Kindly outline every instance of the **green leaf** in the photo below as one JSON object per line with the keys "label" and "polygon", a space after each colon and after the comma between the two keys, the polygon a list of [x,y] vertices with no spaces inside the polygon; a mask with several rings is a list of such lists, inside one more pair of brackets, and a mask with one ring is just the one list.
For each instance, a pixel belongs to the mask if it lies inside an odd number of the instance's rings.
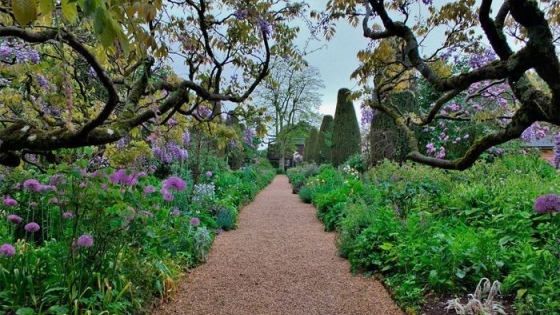
{"label": "green leaf", "polygon": [[33,315],[35,313],[33,309],[31,308],[21,308],[16,311],[16,315]]}
{"label": "green leaf", "polygon": [[74,1],[68,0],[62,0],[61,6],[63,14],[70,22],[75,22],[78,16],[77,5],[78,4]]}
{"label": "green leaf", "polygon": [[37,8],[35,0],[19,0],[15,1],[12,1],[12,10],[15,17],[18,23],[23,26],[27,26],[31,22],[35,20],[37,15]]}
{"label": "green leaf", "polygon": [[83,7],[83,9],[85,16],[90,16],[96,12],[97,5],[97,1],[95,0],[84,0]]}
{"label": "green leaf", "polygon": [[94,21],[94,33],[97,35],[101,35],[105,29],[108,23],[106,14],[105,10],[99,7],[98,7],[95,12]]}
{"label": "green leaf", "polygon": [[457,270],[455,274],[458,278],[462,279],[466,276],[466,272],[464,270],[458,269]]}
{"label": "green leaf", "polygon": [[380,249],[385,250],[390,250],[394,245],[391,243],[386,242],[379,246]]}
{"label": "green leaf", "polygon": [[54,1],[55,0],[39,0],[39,11],[43,16],[46,15],[50,14],[54,9],[55,6]]}

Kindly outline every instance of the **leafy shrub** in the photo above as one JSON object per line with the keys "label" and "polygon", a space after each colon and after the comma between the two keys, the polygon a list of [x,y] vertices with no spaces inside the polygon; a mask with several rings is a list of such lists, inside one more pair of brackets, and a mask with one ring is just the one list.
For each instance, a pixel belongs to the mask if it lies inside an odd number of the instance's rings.
{"label": "leafy shrub", "polygon": [[298,192],[299,197],[303,202],[307,203],[311,203],[312,201],[312,191],[310,187],[305,185],[301,187]]}
{"label": "leafy shrub", "polygon": [[235,209],[227,208],[221,208],[216,215],[215,220],[218,227],[219,228],[228,231],[234,228],[237,220],[237,212]]}

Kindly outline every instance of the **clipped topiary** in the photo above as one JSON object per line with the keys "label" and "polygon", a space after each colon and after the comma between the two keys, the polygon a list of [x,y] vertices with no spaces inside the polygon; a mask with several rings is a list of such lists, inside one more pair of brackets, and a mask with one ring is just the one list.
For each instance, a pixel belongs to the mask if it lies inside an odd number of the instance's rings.
{"label": "clipped topiary", "polygon": [[308,143],[306,143],[306,147],[304,149],[304,158],[306,162],[311,163],[316,161],[317,154],[316,151],[316,147],[318,135],[318,130],[314,127],[313,126],[310,130]]}
{"label": "clipped topiary", "polygon": [[353,154],[360,153],[360,145],[361,139],[359,126],[353,103],[350,99],[350,89],[343,88],[338,91],[336,108],[333,126],[332,161],[333,165],[336,166],[343,164],[346,159]]}
{"label": "clipped topiary", "polygon": [[316,163],[319,164],[327,164],[332,162],[332,148],[333,124],[334,118],[330,115],[324,115],[317,139],[316,150],[316,154],[317,158]]}

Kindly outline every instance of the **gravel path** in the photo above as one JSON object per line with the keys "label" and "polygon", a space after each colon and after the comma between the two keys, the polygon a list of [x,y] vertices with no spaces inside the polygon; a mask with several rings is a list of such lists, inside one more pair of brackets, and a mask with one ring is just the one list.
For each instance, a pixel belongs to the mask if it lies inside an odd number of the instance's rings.
{"label": "gravel path", "polygon": [[207,263],[192,270],[180,286],[174,300],[165,304],[154,310],[153,314],[187,314],[191,315],[222,314],[248,315],[265,314],[269,315],[284,314],[288,315],[337,314],[403,315],[382,286],[374,279],[351,275],[348,262],[337,256],[334,233],[325,233],[313,206],[302,203],[292,192],[286,176],[277,176],[272,183],[261,192],[252,203],[245,207],[240,214],[238,229],[219,235],[214,244]]}

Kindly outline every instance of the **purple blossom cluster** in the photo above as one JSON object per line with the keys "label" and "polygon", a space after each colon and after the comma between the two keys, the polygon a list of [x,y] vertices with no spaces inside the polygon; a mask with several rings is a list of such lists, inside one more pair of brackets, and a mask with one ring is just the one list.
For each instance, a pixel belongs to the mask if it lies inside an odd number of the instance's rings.
{"label": "purple blossom cluster", "polygon": [[5,257],[10,257],[15,255],[16,251],[14,247],[10,244],[4,243],[6,244],[1,245],[0,248],[0,255],[4,256]]}
{"label": "purple blossom cluster", "polygon": [[245,9],[239,9],[234,12],[234,16],[239,20],[245,20],[248,16],[248,11]]}
{"label": "purple blossom cluster", "polygon": [[188,158],[188,154],[187,150],[179,146],[174,142],[168,142],[166,146],[159,146],[155,145],[152,150],[154,155],[160,162],[165,163],[171,163],[177,161],[183,161]]}
{"label": "purple blossom cluster", "polygon": [[194,217],[190,219],[190,225],[194,227],[198,227],[200,224],[200,219],[196,217]]}
{"label": "purple blossom cluster", "polygon": [[259,28],[265,37],[266,38],[268,38],[270,36],[272,28],[270,23],[266,20],[261,18],[262,19],[258,19],[257,21]]}
{"label": "purple blossom cluster", "polygon": [[15,206],[19,203],[9,195],[5,195],[3,199],[3,205],[8,207]]}
{"label": "purple blossom cluster", "polygon": [[555,146],[554,150],[555,156],[554,163],[557,170],[560,166],[560,133],[557,133],[554,138]]}
{"label": "purple blossom cluster", "polygon": [[251,148],[255,148],[254,138],[256,135],[256,133],[254,129],[250,128],[246,128],[244,131],[244,140],[247,145]]}
{"label": "purple blossom cluster", "polygon": [[109,180],[114,184],[121,184],[127,186],[133,186],[137,184],[140,177],[146,176],[146,172],[132,173],[131,172],[124,169],[118,169],[120,170],[116,170],[113,174],[109,176]]}
{"label": "purple blossom cluster", "polygon": [[188,130],[185,130],[183,134],[182,133],[183,144],[184,148],[188,148],[190,144],[190,134]]}
{"label": "purple blossom cluster", "polygon": [[186,189],[186,182],[182,179],[178,177],[173,176],[163,180],[163,185],[162,185],[164,189],[171,190],[182,191]]}
{"label": "purple blossom cluster", "polygon": [[538,197],[535,201],[534,206],[534,210],[539,214],[544,214],[551,213],[560,212],[560,196],[556,194],[547,194]]}
{"label": "purple blossom cluster", "polygon": [[550,130],[548,126],[544,125],[544,126],[539,123],[540,122],[535,122],[522,133],[521,138],[522,140],[527,142],[536,141],[543,139],[548,133]]}
{"label": "purple blossom cluster", "polygon": [[16,63],[27,63],[38,64],[40,61],[40,55],[38,51],[34,49],[27,45],[24,45],[21,41],[12,40],[10,41],[3,41],[0,45],[0,59],[6,61],[11,62],[15,60]]}
{"label": "purple blossom cluster", "polygon": [[375,117],[376,116],[378,115],[379,111],[380,110],[374,109],[373,109],[366,104],[365,102],[362,102],[360,106],[361,112],[361,124],[362,128],[368,128]]}

